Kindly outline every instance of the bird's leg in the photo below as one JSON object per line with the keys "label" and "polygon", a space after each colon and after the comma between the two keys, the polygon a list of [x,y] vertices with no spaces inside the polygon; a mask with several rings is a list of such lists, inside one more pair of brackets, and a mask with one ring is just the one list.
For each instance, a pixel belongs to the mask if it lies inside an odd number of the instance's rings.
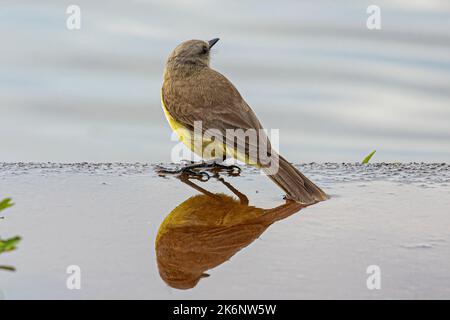
{"label": "bird's leg", "polygon": [[222,183],[233,193],[239,198],[241,204],[244,205],[248,205],[249,203],[248,197],[244,194],[242,193],[233,186],[228,182],[223,179],[220,175],[216,173],[214,176],[214,178],[215,178]]}
{"label": "bird's leg", "polygon": [[182,174],[179,175],[178,179],[189,186],[202,193],[210,197],[217,199],[219,199],[219,197],[215,194],[212,193],[190,181],[190,176],[182,173]]}

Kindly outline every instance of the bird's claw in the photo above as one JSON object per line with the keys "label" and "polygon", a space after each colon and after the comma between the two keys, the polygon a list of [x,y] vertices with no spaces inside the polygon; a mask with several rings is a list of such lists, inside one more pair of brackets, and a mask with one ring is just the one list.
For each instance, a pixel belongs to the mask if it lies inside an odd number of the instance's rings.
{"label": "bird's claw", "polygon": [[169,174],[174,175],[178,175],[183,178],[190,178],[199,180],[205,182],[209,180],[211,176],[208,172],[198,170],[203,169],[210,170],[215,175],[220,172],[225,171],[231,176],[239,176],[241,172],[240,166],[232,165],[225,165],[214,162],[212,163],[200,163],[188,165],[184,166],[184,167],[172,170],[159,166],[158,167],[157,173],[162,176]]}
{"label": "bird's claw", "polygon": [[209,180],[210,176],[207,172],[203,171],[196,171],[192,168],[189,166],[184,167],[179,169],[172,170],[164,168],[165,167],[158,166],[157,173],[161,176],[165,176],[166,174],[173,175],[179,175],[179,176],[184,178],[195,179],[205,182]]}

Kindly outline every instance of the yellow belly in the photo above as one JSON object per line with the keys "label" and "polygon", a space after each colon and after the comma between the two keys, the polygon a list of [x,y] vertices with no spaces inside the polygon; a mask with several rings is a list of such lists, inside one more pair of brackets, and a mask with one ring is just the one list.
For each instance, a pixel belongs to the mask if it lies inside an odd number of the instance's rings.
{"label": "yellow belly", "polygon": [[185,127],[174,119],[170,114],[165,106],[161,90],[161,102],[164,113],[169,124],[172,129],[177,135],[181,142],[193,152],[204,159],[207,160],[218,159],[214,152],[211,156],[209,152],[204,152],[208,146],[208,150],[221,150],[221,154],[229,157],[234,158],[242,162],[258,167],[257,163],[249,162],[248,156],[242,154],[236,150],[230,150],[223,145],[222,143],[218,144],[213,140],[206,138],[208,137],[194,135],[194,133],[189,129]]}
{"label": "yellow belly", "polygon": [[[194,132],[184,126],[178,122],[171,116],[166,107],[163,99],[161,95],[161,101],[163,110],[167,120],[169,124],[172,129],[177,135],[180,141],[193,152],[203,158],[204,156],[203,152],[204,148],[212,142],[211,140],[203,139],[203,137],[194,136]],[[201,143],[194,143],[197,141],[201,141]],[[208,156],[205,160],[209,160]]]}

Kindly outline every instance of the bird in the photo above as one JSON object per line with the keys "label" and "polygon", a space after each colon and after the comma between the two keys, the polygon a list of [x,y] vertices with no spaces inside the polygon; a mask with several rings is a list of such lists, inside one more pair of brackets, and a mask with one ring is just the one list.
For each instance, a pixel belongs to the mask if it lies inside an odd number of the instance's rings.
{"label": "bird", "polygon": [[[165,66],[161,91],[161,100],[164,113],[170,126],[176,133],[181,141],[196,154],[206,160],[234,158],[261,170],[286,193],[286,199],[309,205],[328,199],[326,193],[322,190],[273,149],[261,123],[252,108],[248,105],[234,85],[222,74],[210,67],[210,57],[213,46],[218,42],[218,37],[208,41],[194,39],[182,42],[170,53]],[[229,139],[227,134],[230,130],[254,130],[259,132],[256,143],[250,139],[243,138]],[[223,140],[212,139],[211,134],[207,135],[211,131],[223,134]],[[206,147],[214,145],[213,151],[209,154],[205,153]],[[262,150],[267,150],[266,157],[259,156]],[[196,128],[201,125],[200,133]],[[257,157],[253,156],[256,149]],[[275,168],[271,163],[276,163]]]}
{"label": "bird", "polygon": [[231,259],[235,254],[249,245],[264,233],[272,224],[282,220],[300,211],[305,206],[294,201],[290,201],[272,208],[261,208],[249,205],[248,197],[222,178],[216,178],[238,198],[222,193],[213,193],[191,182],[188,177],[181,175],[180,180],[200,192],[179,204],[168,214],[159,227],[155,241],[156,260],[160,276],[169,286],[179,289],[190,289],[196,286],[201,279],[210,276],[206,271],[214,268]]}

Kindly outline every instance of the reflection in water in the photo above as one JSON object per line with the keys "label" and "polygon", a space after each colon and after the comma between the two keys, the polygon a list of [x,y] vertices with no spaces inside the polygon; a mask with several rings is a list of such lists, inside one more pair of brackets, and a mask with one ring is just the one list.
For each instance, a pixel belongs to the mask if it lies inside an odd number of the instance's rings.
{"label": "reflection in water", "polygon": [[289,201],[284,204],[272,209],[257,208],[249,205],[247,197],[221,178],[216,177],[237,196],[239,200],[224,194],[214,194],[198,186],[186,178],[181,178],[181,180],[202,193],[188,199],[176,207],[166,218],[161,225],[156,240],[156,247],[157,263],[161,277],[169,286],[180,289],[190,289],[197,285],[200,279],[209,275],[204,272],[227,261],[240,250],[247,246],[260,236],[272,223],[285,218],[300,210],[303,206],[298,203]]}

